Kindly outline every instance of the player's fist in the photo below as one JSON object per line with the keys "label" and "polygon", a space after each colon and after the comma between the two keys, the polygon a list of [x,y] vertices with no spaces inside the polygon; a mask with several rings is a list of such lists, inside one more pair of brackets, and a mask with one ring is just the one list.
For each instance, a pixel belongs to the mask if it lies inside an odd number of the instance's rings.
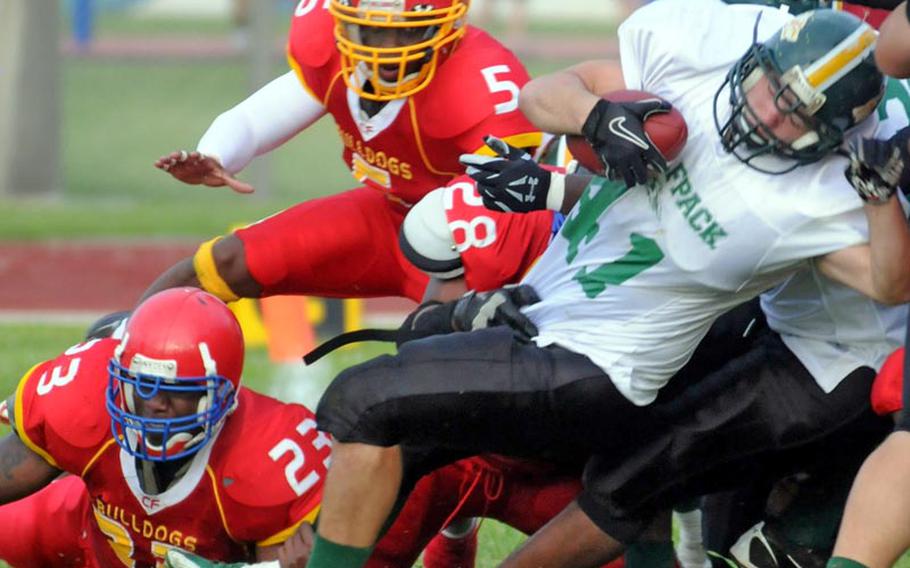
{"label": "player's fist", "polygon": [[217,159],[203,154],[197,151],[189,152],[182,150],[173,152],[161,157],[154,163],[155,167],[171,174],[174,178],[191,185],[205,185],[211,187],[219,187],[226,186],[238,193],[251,193],[256,190],[249,184],[235,178],[223,168]]}
{"label": "player's fist", "polygon": [[661,176],[667,169],[666,161],[645,132],[644,123],[648,117],[656,113],[668,113],[672,107],[669,102],[656,97],[637,101],[613,102],[603,99],[597,102],[586,119],[582,128],[582,133],[600,157],[606,167],[606,174],[612,179],[622,179],[629,187],[647,182],[649,169]]}
{"label": "player's fist", "polygon": [[432,301],[422,304],[409,315],[397,332],[396,342],[399,347],[406,342],[431,336],[461,331],[472,331],[500,325],[506,325],[512,328],[518,338],[525,341],[537,335],[538,330],[531,320],[519,311],[521,307],[539,302],[540,298],[530,285],[509,285],[503,288],[485,292],[470,291],[459,299],[443,303]]}
{"label": "player's fist", "polygon": [[485,207],[492,210],[523,213],[550,208],[560,209],[563,191],[559,191],[558,202],[552,208],[548,198],[553,179],[558,176],[560,189],[563,185],[562,174],[552,173],[540,167],[527,152],[512,146],[500,139],[493,136],[487,136],[484,140],[487,146],[494,152],[494,156],[475,154],[465,154],[460,157],[460,162],[467,167],[466,172],[476,183]]}
{"label": "player's fist", "polygon": [[455,302],[451,326],[457,331],[470,331],[503,325],[509,326],[520,340],[527,341],[538,334],[538,330],[531,320],[521,312],[520,308],[541,301],[536,292],[529,284],[508,286],[487,292],[470,291]]}
{"label": "player's fist", "polygon": [[910,190],[910,127],[905,127],[888,140],[864,139],[850,149],[849,155],[850,163],[845,172],[846,177],[862,199],[868,203],[879,204],[887,202],[897,189]]}

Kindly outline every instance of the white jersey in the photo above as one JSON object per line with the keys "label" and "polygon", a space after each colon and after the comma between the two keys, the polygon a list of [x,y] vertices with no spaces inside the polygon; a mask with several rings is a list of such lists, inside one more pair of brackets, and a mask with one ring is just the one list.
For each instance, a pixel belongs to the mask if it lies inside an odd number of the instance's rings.
{"label": "white jersey", "polygon": [[627,87],[652,92],[669,100],[685,116],[689,129],[688,143],[661,186],[624,189],[621,184],[603,181],[592,185],[569,215],[559,234],[524,281],[534,286],[544,300],[524,310],[539,328],[538,345],[557,344],[587,356],[610,376],[617,388],[632,402],[641,406],[653,401],[658,391],[688,359],[714,320],[725,311],[769,289],[807,265],[808,259],[867,241],[861,201],[842,175],[847,160],[834,156],[784,175],[766,175],[747,167],[722,149],[713,118],[713,99],[732,64],[749,48],[757,13],[763,12],[758,39],[767,39],[791,17],[783,13],[754,6],[728,6],[717,0],[663,0],[640,9],[621,26],[619,34],[623,71]]}
{"label": "white jersey", "polygon": [[[800,360],[825,392],[830,392],[850,373],[859,367],[866,366],[879,370],[887,356],[903,343],[907,321],[907,306],[887,306],[877,303],[852,289],[828,279],[813,264],[806,270],[800,271],[775,289],[762,295],[761,302],[771,328],[779,333],[787,346]],[[889,138],[898,130],[910,124],[910,82],[889,79],[886,94],[877,112],[881,120],[874,134],[876,138]]]}

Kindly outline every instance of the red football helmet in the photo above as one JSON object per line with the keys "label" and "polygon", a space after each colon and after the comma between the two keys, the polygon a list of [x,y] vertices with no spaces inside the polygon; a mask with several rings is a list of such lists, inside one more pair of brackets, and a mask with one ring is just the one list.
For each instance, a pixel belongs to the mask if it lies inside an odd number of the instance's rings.
{"label": "red football helmet", "polygon": [[[426,87],[432,79],[440,62],[448,55],[465,32],[465,19],[470,0],[330,0],[329,10],[336,22],[335,35],[341,58],[344,79],[348,87],[366,99],[385,101],[406,97]],[[368,81],[371,88],[365,88]]]}
{"label": "red football helmet", "polygon": [[[217,434],[226,418],[236,405],[236,396],[240,387],[244,356],[243,336],[236,318],[223,302],[206,292],[195,288],[178,288],[161,292],[145,300],[129,318],[124,335],[109,365],[109,383],[106,396],[114,437],[128,453],[145,460],[164,461],[182,458],[197,452]],[[138,398],[147,401],[162,395],[174,397],[198,397],[195,413],[171,418],[141,416],[136,409]]]}

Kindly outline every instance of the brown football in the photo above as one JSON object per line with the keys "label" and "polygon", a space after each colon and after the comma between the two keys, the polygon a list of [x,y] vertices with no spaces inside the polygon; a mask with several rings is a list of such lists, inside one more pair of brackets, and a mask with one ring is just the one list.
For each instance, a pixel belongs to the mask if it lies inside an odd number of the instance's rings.
{"label": "brown football", "polygon": [[[672,108],[668,113],[652,114],[645,122],[645,133],[661,154],[668,162],[674,160],[682,152],[687,140],[687,125],[682,115],[676,108]],[[598,174],[604,174],[604,166],[599,157],[584,137],[580,135],[569,135],[567,139],[567,146],[573,157],[584,167]],[[651,98],[659,98],[655,95],[641,90],[620,90],[608,93],[602,97],[610,102],[619,102],[636,101]]]}

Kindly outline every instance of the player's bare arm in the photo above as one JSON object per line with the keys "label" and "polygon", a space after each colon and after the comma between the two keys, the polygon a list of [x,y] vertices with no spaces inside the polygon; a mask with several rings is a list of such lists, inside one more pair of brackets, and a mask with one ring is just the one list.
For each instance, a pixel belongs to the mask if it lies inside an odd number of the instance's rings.
{"label": "player's bare arm", "polygon": [[910,267],[907,260],[910,256],[910,236],[907,229],[907,221],[896,197],[892,197],[887,204],[879,205],[866,205],[865,209],[870,229],[870,243],[846,248],[826,255],[818,261],[818,267],[826,276],[853,288],[882,304],[898,304],[910,301]]}
{"label": "player's bare arm", "polygon": [[827,255],[819,261],[819,268],[828,276],[857,290],[881,303],[896,304],[910,301],[910,234],[906,218],[895,194],[899,188],[906,188],[910,183],[910,127],[906,127],[887,140],[864,140],[851,150],[851,163],[846,172],[847,177],[865,203],[864,210],[869,226],[869,244],[850,247]]}
{"label": "player's bare arm", "polygon": [[5,504],[22,498],[31,494],[45,486],[62,473],[25,445],[14,432],[0,439],[0,504]]}
{"label": "player's bare arm", "polygon": [[900,4],[882,24],[875,54],[876,62],[883,72],[893,76],[903,78],[910,77],[910,4],[906,1]]}
{"label": "player's bare arm", "polygon": [[592,60],[580,63],[567,69],[533,79],[521,91],[519,99],[520,110],[541,130],[551,132],[580,134],[583,126],[591,110],[599,100],[601,94],[625,88],[625,84],[618,61],[602,60]]}

